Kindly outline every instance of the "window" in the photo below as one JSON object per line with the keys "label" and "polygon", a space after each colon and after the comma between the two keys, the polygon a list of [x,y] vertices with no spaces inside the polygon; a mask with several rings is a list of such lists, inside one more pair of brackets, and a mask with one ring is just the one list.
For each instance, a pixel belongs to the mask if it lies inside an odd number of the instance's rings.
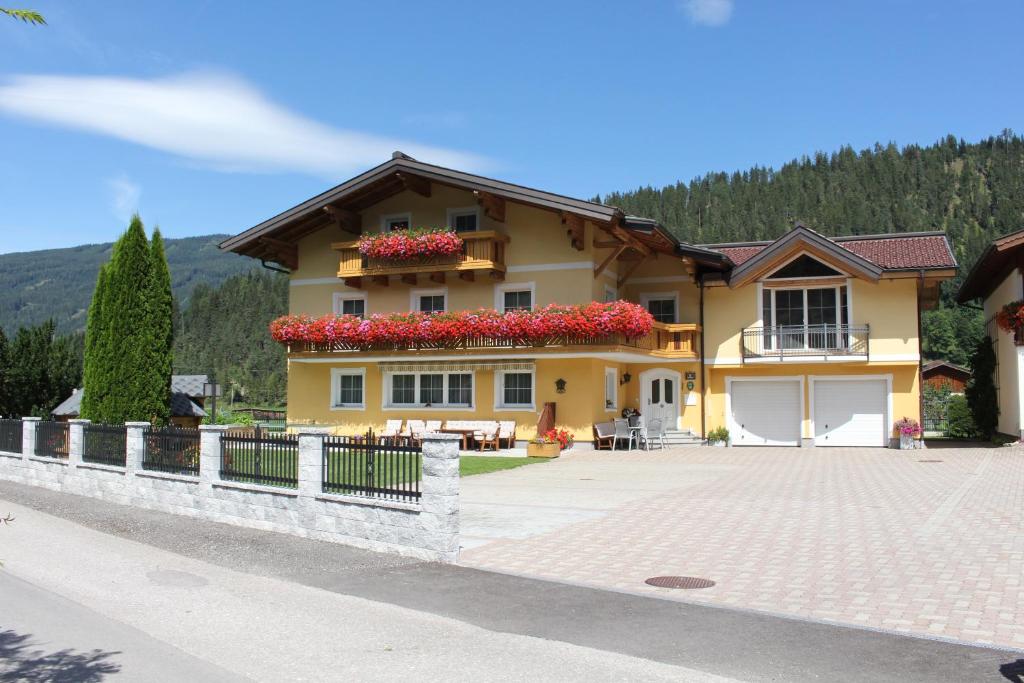
{"label": "window", "polygon": [[510,371],[500,373],[499,392],[499,403],[498,408],[526,408],[532,410],[534,406],[533,385],[534,376],[532,372],[516,372]]}
{"label": "window", "polygon": [[365,378],[365,368],[333,368],[331,372],[331,410],[365,410],[365,396],[364,392]]}
{"label": "window", "polygon": [[385,374],[384,395],[391,398],[384,407],[402,407],[417,406],[431,408],[446,408],[450,407],[471,408],[473,404],[473,374],[466,372],[430,372],[426,373],[407,373]]}
{"label": "window", "polygon": [[352,293],[344,292],[333,294],[333,310],[335,314],[351,315],[363,318],[366,316],[366,293]]}
{"label": "window", "polygon": [[807,277],[833,277],[842,276],[843,274],[818,260],[804,254],[791,261],[770,275],[768,279],[787,279]]}
{"label": "window", "polygon": [[533,310],[535,295],[535,283],[531,282],[505,283],[497,285],[495,291],[495,309],[503,312],[517,310]]}
{"label": "window", "polygon": [[437,313],[446,311],[447,307],[447,289],[437,289],[435,290],[412,290],[410,306],[411,310],[427,313]]}
{"label": "window", "polygon": [[616,368],[605,368],[605,410],[611,412],[615,412],[617,405],[617,380],[618,374]]}
{"label": "window", "polygon": [[847,287],[834,287],[795,289],[764,289],[762,297],[762,313],[765,330],[764,348],[795,349],[803,348],[818,349],[844,348],[848,341],[848,331],[841,326],[848,325]]}
{"label": "window", "polygon": [[480,212],[478,207],[469,207],[460,209],[449,209],[447,213],[448,222],[448,226],[458,232],[469,232],[478,230],[480,221]]}
{"label": "window", "polygon": [[677,300],[675,295],[654,295],[646,294],[641,296],[641,301],[657,322],[666,323],[675,323],[677,320],[676,307],[677,309]]}
{"label": "window", "polygon": [[409,229],[412,225],[411,214],[408,213],[383,216],[381,219],[381,231],[386,232]]}

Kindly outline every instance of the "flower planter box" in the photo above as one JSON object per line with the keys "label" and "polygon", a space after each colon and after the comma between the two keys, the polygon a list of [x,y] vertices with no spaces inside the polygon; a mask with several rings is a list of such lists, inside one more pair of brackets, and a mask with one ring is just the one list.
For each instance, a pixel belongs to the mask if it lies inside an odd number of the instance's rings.
{"label": "flower planter box", "polygon": [[559,457],[561,449],[558,443],[544,443],[528,442],[527,447],[527,453],[528,457],[532,457],[555,458]]}

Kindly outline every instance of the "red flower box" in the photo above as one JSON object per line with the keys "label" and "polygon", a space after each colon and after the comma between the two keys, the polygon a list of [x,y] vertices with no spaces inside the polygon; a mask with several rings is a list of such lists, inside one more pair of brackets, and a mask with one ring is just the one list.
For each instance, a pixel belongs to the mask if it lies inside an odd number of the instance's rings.
{"label": "red flower box", "polygon": [[427,229],[421,228],[413,230],[400,230],[379,234],[362,236],[358,241],[358,251],[367,257],[384,260],[401,261],[443,256],[453,256],[461,253],[463,246],[463,239],[452,229]]}
{"label": "red flower box", "polygon": [[464,340],[497,340],[510,341],[518,345],[535,345],[560,340],[568,342],[619,337],[633,339],[647,335],[652,330],[653,317],[642,306],[622,301],[607,303],[594,302],[584,305],[567,306],[551,305],[535,311],[515,311],[500,313],[492,309],[439,313],[408,313],[378,314],[365,319],[349,315],[329,315],[317,318],[305,315],[288,315],[277,319],[270,324],[271,338],[281,343],[329,344],[346,348],[363,348],[382,345],[403,347],[424,346],[450,346]]}

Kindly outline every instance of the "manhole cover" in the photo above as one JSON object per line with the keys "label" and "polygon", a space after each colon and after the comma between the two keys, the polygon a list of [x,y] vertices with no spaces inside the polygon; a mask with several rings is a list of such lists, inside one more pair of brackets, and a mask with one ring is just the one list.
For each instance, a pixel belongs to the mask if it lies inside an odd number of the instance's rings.
{"label": "manhole cover", "polygon": [[703,578],[680,576],[661,576],[647,579],[645,583],[652,586],[658,587],[678,589],[699,589],[711,587],[715,585],[715,581]]}
{"label": "manhole cover", "polygon": [[921,459],[917,462],[924,463],[939,463],[943,462],[943,460],[935,459]]}

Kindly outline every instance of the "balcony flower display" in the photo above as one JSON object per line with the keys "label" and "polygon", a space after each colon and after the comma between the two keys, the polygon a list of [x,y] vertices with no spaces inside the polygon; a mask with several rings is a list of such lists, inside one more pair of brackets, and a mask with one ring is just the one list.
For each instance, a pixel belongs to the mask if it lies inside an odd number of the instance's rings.
{"label": "balcony flower display", "polygon": [[358,249],[361,254],[371,258],[394,261],[414,260],[431,257],[453,256],[462,252],[463,240],[454,230],[447,228],[418,228],[407,230],[399,230],[379,234],[363,235],[358,242]]}
{"label": "balcony flower display", "polygon": [[501,340],[524,346],[558,342],[587,341],[616,338],[634,339],[650,334],[654,320],[642,306],[622,301],[608,303],[593,302],[583,305],[568,306],[552,305],[533,311],[513,311],[502,313],[491,309],[438,313],[416,312],[372,315],[367,319],[349,315],[329,315],[317,318],[305,315],[288,315],[277,319],[269,325],[273,340],[286,344],[330,345],[336,348],[353,349],[381,346],[407,348],[418,346],[436,348],[454,347],[468,340]]}

